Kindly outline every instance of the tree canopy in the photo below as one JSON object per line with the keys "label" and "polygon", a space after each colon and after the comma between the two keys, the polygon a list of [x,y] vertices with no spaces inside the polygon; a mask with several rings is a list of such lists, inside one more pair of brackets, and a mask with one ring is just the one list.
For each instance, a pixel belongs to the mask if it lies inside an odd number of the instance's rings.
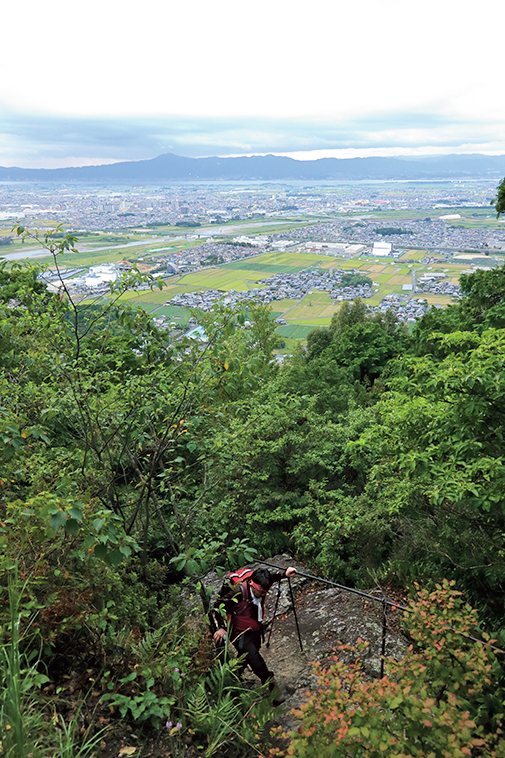
{"label": "tree canopy", "polygon": [[497,189],[497,196],[491,201],[491,205],[494,205],[497,212],[497,219],[503,213],[505,213],[505,177],[501,182]]}
{"label": "tree canopy", "polygon": [[[244,312],[217,305],[208,313],[194,311],[206,339],[200,342],[157,327],[147,312],[128,305],[122,296],[128,288],[163,284],[134,270],[111,285],[108,297],[92,303],[75,304],[62,281],[58,295],[49,294],[37,269],[0,264],[0,536],[3,599],[0,628],[10,654],[27,655],[30,693],[49,681],[54,693],[66,687],[66,675],[96,680],[90,697],[134,724],[172,725],[174,741],[182,728],[187,744],[207,744],[209,758],[221,743],[228,746],[252,707],[260,724],[272,717],[268,704],[254,705],[251,693],[244,696],[230,666],[219,667],[205,641],[205,615],[209,608],[208,573],[287,551],[325,577],[352,585],[372,584],[405,592],[417,580],[431,592],[437,583],[453,580],[478,609],[480,622],[504,645],[503,608],[505,585],[505,462],[503,451],[505,384],[505,268],[477,272],[462,278],[463,300],[443,311],[431,310],[408,332],[391,311],[373,315],[362,300],[343,303],[328,329],[315,329],[289,362],[279,368],[272,355],[278,341],[269,307],[252,302]],[[55,266],[76,243],[73,237],[48,233],[38,240],[54,256]],[[477,756],[484,720],[476,703],[471,735]],[[230,730],[215,734],[217,716],[228,702]],[[55,754],[50,718],[39,731],[48,741],[43,755]],[[260,738],[247,721],[247,743],[262,750]],[[462,701],[451,715],[452,725],[462,719]],[[15,717],[2,706],[3,727]],[[360,689],[357,703],[371,720]],[[63,717],[63,704],[53,701],[54,712]],[[241,744],[237,757],[250,750]]]}

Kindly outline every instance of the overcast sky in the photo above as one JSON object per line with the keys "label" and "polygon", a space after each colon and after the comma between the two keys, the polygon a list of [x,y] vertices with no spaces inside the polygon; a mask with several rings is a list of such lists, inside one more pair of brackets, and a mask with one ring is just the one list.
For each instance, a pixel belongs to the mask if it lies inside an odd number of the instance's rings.
{"label": "overcast sky", "polygon": [[400,0],[315,0],[303,4],[285,0],[260,0],[239,3],[228,0],[142,0],[88,0],[77,4],[64,0],[18,0],[3,6],[0,52],[0,160],[2,166],[49,167],[152,158],[166,151],[188,156],[278,153],[304,157],[466,152],[505,154],[505,100],[503,96],[502,65],[504,6],[496,1],[477,6],[451,0],[424,0],[423,4]]}

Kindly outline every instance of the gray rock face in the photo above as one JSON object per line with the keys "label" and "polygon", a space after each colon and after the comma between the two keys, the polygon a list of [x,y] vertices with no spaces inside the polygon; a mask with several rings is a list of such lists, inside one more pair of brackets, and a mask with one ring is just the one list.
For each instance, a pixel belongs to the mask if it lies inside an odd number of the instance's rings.
{"label": "gray rock face", "polygon": [[[261,652],[270,670],[274,672],[278,684],[284,691],[286,699],[283,709],[287,712],[277,720],[288,730],[295,724],[287,711],[298,706],[305,700],[307,691],[317,688],[317,679],[313,673],[311,662],[326,661],[340,643],[353,645],[359,639],[369,643],[362,657],[365,677],[380,677],[381,667],[383,617],[382,596],[376,602],[337,588],[329,586],[301,576],[295,576],[291,581],[299,630],[303,648],[301,651],[288,583],[285,579],[281,583],[281,594],[271,633],[267,625],[264,645]],[[397,611],[388,611],[385,643],[385,657],[403,658],[409,642],[397,630],[401,614]],[[281,567],[294,566],[302,573],[311,573],[303,566],[284,554],[269,559],[268,563]],[[273,616],[277,595],[277,584],[268,593],[265,606],[267,623]],[[254,689],[260,683],[247,668],[243,679]],[[207,583],[217,592],[223,582],[216,575],[207,577]]]}

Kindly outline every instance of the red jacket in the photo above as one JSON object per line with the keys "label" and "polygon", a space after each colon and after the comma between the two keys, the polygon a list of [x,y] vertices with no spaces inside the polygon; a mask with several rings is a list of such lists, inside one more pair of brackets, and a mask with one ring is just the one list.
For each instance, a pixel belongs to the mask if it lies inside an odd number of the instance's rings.
{"label": "red jacket", "polygon": [[[226,582],[219,593],[217,604],[223,603],[234,636],[247,630],[256,631],[260,630],[262,626],[262,622],[258,620],[258,606],[251,600],[251,589],[248,581],[231,586]],[[271,576],[271,585],[286,577],[284,572],[270,572]],[[222,628],[226,628],[226,623],[217,609],[214,613],[218,627]],[[260,600],[264,615],[264,605],[265,597]]]}

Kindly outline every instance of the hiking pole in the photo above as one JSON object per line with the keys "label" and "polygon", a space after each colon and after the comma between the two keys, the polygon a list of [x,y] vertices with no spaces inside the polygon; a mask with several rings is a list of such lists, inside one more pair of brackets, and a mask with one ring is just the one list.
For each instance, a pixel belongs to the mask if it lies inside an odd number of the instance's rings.
{"label": "hiking pole", "polygon": [[287,577],[288,581],[288,584],[290,592],[291,599],[295,621],[297,631],[300,647],[301,652],[303,652],[302,640],[301,639],[298,621],[296,611],[295,604],[290,577]]}
{"label": "hiking pole", "polygon": [[276,603],[275,604],[274,612],[270,626],[268,640],[266,644],[267,650],[270,646],[270,642],[272,631],[273,626],[277,613],[278,606],[281,593],[281,586],[280,581],[278,583]]}
{"label": "hiking pole", "polygon": [[381,656],[380,673],[380,678],[382,679],[384,675],[384,669],[385,647],[386,640],[387,622],[387,603],[384,597],[382,601],[383,611],[382,638]]}
{"label": "hiking pole", "polygon": [[[385,599],[378,598],[368,593],[352,588],[348,587],[326,579],[297,570],[297,575],[308,579],[326,584],[347,592],[378,602],[384,603],[394,610],[399,610],[403,612],[411,612],[412,609],[404,606],[399,603]],[[489,648],[500,653],[505,654],[505,650],[493,645],[488,642],[475,637],[460,631],[448,625],[444,624],[444,628],[451,630],[464,637],[464,638],[483,645],[489,645]],[[285,567],[276,565],[265,561],[258,561],[263,565],[271,567],[281,571],[285,571]]]}

